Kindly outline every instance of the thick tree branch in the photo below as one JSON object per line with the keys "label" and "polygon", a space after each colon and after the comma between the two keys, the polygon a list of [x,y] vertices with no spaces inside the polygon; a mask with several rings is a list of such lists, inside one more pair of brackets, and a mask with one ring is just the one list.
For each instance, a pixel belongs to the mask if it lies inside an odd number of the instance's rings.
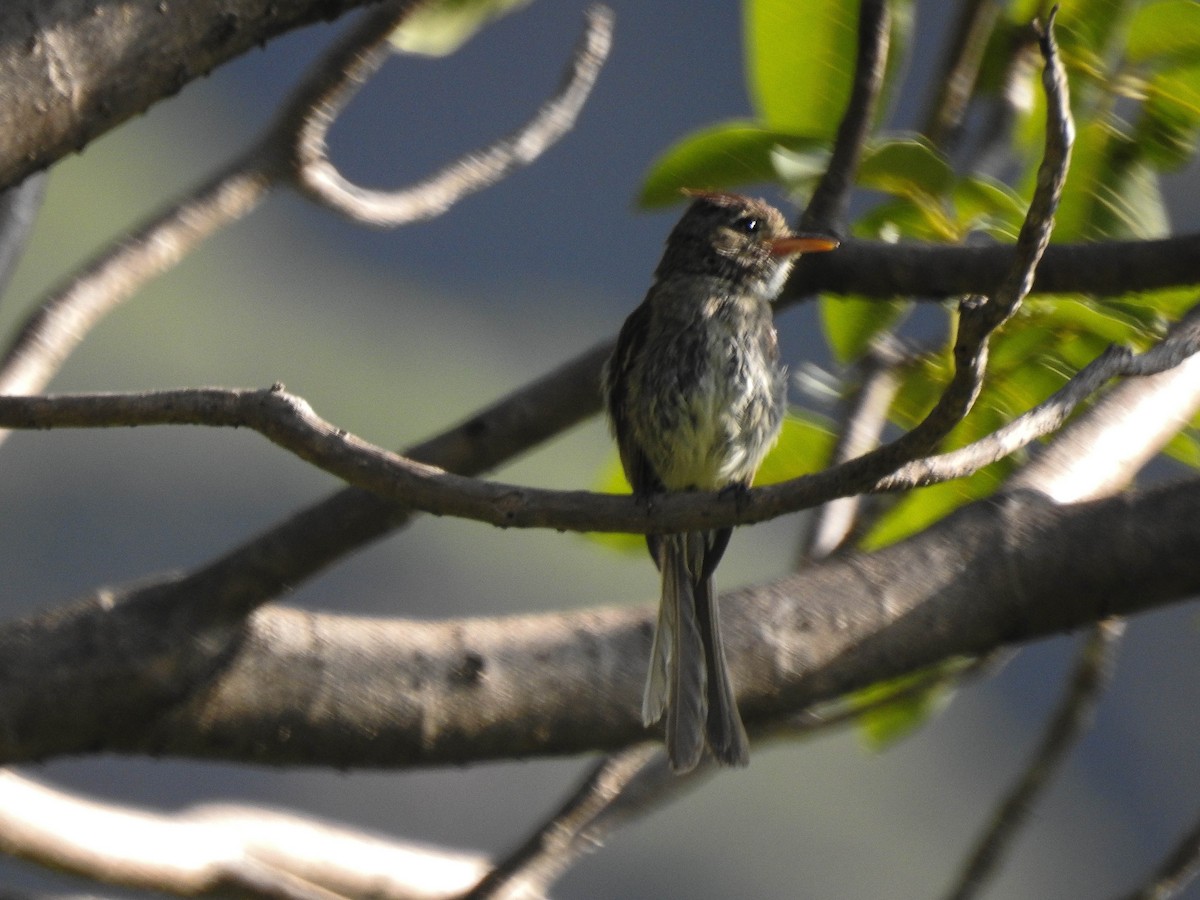
{"label": "thick tree branch", "polygon": [[[1000,244],[976,246],[941,245],[906,242],[895,244],[847,238],[835,253],[815,254],[801,258],[780,299],[783,303],[797,302],[815,293],[851,294],[889,300],[899,295],[927,301],[993,290],[1011,263],[1012,247]],[[1111,297],[1137,291],[1200,284],[1200,234],[1189,234],[1162,239],[1050,245],[1038,269],[1032,290],[1036,293],[1085,293],[1100,297]]]}
{"label": "thick tree branch", "polygon": [[0,94],[6,101],[0,105],[0,187],[11,185],[71,153],[220,65],[290,30],[320,21],[333,19],[372,0],[195,0],[179,3],[133,0],[117,5],[86,0],[6,0],[0,6]]}
{"label": "thick tree branch", "polygon": [[[510,618],[422,622],[367,620],[267,608],[239,627],[220,629],[145,595],[112,596],[49,616],[0,628],[0,761],[14,762],[76,752],[151,753],[269,763],[348,766],[410,766],[613,749],[646,738],[636,710],[653,617],[649,607]],[[913,538],[872,554],[848,554],[777,581],[726,595],[728,650],[747,723],[759,725],[853,690],[957,656],[971,655],[1186,599],[1200,590],[1200,480],[1154,491],[1061,508],[1032,493],[970,506]]]}

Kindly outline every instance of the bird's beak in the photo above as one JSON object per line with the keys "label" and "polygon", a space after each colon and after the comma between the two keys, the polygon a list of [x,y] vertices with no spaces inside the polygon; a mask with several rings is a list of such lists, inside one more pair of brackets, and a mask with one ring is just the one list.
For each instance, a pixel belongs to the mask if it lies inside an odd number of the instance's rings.
{"label": "bird's beak", "polygon": [[768,242],[769,253],[773,256],[788,256],[806,253],[824,252],[832,250],[838,247],[840,242],[836,239],[826,235],[806,234],[799,234],[786,237],[774,239]]}

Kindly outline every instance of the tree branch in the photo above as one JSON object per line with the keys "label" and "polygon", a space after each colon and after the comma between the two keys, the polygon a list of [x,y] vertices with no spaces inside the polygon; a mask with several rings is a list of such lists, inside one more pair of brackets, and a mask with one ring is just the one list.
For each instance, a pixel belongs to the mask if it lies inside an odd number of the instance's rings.
{"label": "tree branch", "polygon": [[185,3],[162,3],[157,0],[129,0],[118,7],[81,0],[6,0],[0,6],[0,33],[6,37],[0,49],[0,95],[7,99],[0,107],[0,187],[9,186],[87,145],[91,141],[222,64],[292,29],[337,17],[372,0],[195,0]]}
{"label": "tree branch", "polygon": [[[847,238],[835,253],[813,254],[800,258],[780,300],[786,305],[816,293],[853,294],[869,298],[892,300],[899,294],[925,301],[992,291],[1012,261],[1012,248],[1008,245],[952,245],[903,242],[895,244]],[[1103,297],[1200,283],[1200,233],[1152,240],[1120,241],[1051,245],[1046,251],[1035,278],[1033,293],[1084,293]]]}
{"label": "tree branch", "polygon": [[[160,424],[197,424],[254,429],[299,457],[392,503],[390,513],[379,507],[369,516],[378,530],[402,508],[463,517],[503,527],[647,533],[758,522],[864,491],[895,491],[963,477],[1055,430],[1077,405],[1114,376],[1141,376],[1167,371],[1200,350],[1200,307],[1190,312],[1162,343],[1138,356],[1116,347],[1097,358],[1050,398],[987,437],[950,453],[912,461],[893,471],[892,444],[816,474],[751,491],[737,498],[691,492],[664,496],[650,506],[627,496],[541,489],[466,477],[377,447],[321,419],[306,402],[276,386],[267,390],[196,389],[142,393],[0,398],[0,426],[9,428],[102,427]],[[536,441],[577,420],[569,394],[595,390],[591,361],[565,370],[565,407],[559,407],[561,420],[542,423],[540,431],[514,436]],[[448,447],[484,426],[472,419],[432,446],[413,451],[421,455],[449,455]],[[530,391],[496,407],[498,415],[511,415],[534,396],[556,394],[553,374]],[[503,459],[516,448],[500,446],[495,459]],[[1169,419],[1176,431],[1187,421]],[[537,416],[537,410],[526,408],[524,415]],[[292,570],[287,580],[303,576]],[[604,347],[591,352],[602,358]]]}
{"label": "tree branch", "polygon": [[276,900],[333,900],[369,896],[383,900],[430,900],[453,897],[477,879],[485,864],[482,858],[364,836],[359,831],[301,817],[241,806],[203,806],[173,814],[155,813],[119,805],[87,801],[3,770],[0,774],[0,848],[7,854],[106,883],[189,896],[228,895]]}
{"label": "tree branch", "polygon": [[307,117],[296,142],[296,186],[309,197],[362,223],[380,227],[393,227],[441,215],[465,196],[498,182],[517,168],[530,164],[572,128],[608,54],[611,44],[613,14],[606,6],[594,5],[586,12],[587,24],[559,91],[544,104],[530,123],[489,147],[461,158],[430,178],[403,191],[387,192],[366,190],[347,181],[327,159],[325,137],[347,97],[330,97],[315,106],[320,114]]}
{"label": "tree branch", "polygon": [[[199,188],[102,253],[39,304],[0,361],[0,394],[20,394],[40,391],[91,328],[146,281],[172,267],[204,239],[254,210],[277,185],[290,179],[312,194],[315,181],[328,182],[333,170],[323,154],[314,149],[340,109],[389,55],[385,40],[416,4],[393,0],[368,13],[316,62],[271,126],[249,150]],[[496,183],[519,166],[530,163],[569,130],[605,59],[611,30],[611,16],[600,6],[589,12],[586,30],[558,92],[518,131],[482,151],[467,155],[437,176],[396,195],[404,200],[404,208],[395,205],[387,222],[376,216],[371,223],[394,226],[442,213],[463,196]],[[322,202],[332,202],[335,193],[328,185],[316,194]],[[351,215],[355,208],[342,199],[337,208]],[[309,163],[320,170],[319,176],[308,172]],[[359,190],[342,181],[347,190]]]}
{"label": "tree branch", "polygon": [[[612,749],[646,739],[637,710],[653,612],[647,607],[508,618],[422,622],[357,619],[267,607],[239,626],[215,627],[199,599],[192,610],[132,591],[0,628],[0,759],[7,763],[77,752],[151,753],[263,763],[350,766],[412,766]],[[759,726],[821,701],[958,656],[975,654],[1189,598],[1200,590],[1200,532],[1190,526],[1200,515],[1200,480],[1161,489],[1062,508],[1031,493],[969,506],[919,535],[875,553],[847,554],[762,586],[726,594],[727,651],[740,689],[739,704],[748,723]]]}
{"label": "tree branch", "polygon": [[886,68],[891,22],[888,0],[862,0],[859,6],[856,63],[850,98],[838,129],[828,166],[820,179],[800,220],[799,230],[836,233],[843,229],[851,191],[866,140],[869,135]]}
{"label": "tree branch", "polygon": [[1022,776],[1006,795],[969,855],[948,896],[952,900],[967,900],[977,896],[1020,828],[1027,820],[1035,800],[1044,789],[1078,739],[1090,727],[1099,698],[1111,678],[1116,651],[1124,631],[1124,621],[1111,619],[1096,624],[1090,631],[1079,654],[1065,694]]}

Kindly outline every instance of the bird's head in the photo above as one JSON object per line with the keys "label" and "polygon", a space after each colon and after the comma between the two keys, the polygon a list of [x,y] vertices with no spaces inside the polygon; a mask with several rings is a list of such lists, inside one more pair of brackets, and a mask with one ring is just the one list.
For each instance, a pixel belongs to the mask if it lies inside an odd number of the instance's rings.
{"label": "bird's head", "polygon": [[659,278],[684,274],[722,277],[730,280],[740,289],[756,291],[771,300],[778,294],[795,258],[800,254],[833,250],[839,242],[828,235],[792,233],[780,212],[765,201],[730,193],[687,191],[694,199],[667,239],[666,250],[656,273]]}

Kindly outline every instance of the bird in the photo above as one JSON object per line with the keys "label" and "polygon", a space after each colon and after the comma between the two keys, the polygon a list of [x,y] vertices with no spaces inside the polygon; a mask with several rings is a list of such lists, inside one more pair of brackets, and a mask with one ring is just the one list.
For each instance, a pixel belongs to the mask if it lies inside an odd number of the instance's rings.
{"label": "bird", "polygon": [[[745,492],[780,430],[786,406],[786,369],[781,365],[771,307],[799,254],[832,250],[839,242],[828,235],[792,233],[780,211],[763,200],[719,191],[691,191],[691,202],[669,235],[646,297],[625,322],[601,377],[606,410],[624,471],[636,496],[651,504],[656,495],[682,491]],[[665,717],[665,741],[669,764],[677,773],[692,770],[708,750],[720,766],[746,766],[750,749],[724,658],[713,575],[729,542],[732,527],[646,536],[648,550],[661,575],[661,598],[642,703],[642,721],[647,728]]]}

